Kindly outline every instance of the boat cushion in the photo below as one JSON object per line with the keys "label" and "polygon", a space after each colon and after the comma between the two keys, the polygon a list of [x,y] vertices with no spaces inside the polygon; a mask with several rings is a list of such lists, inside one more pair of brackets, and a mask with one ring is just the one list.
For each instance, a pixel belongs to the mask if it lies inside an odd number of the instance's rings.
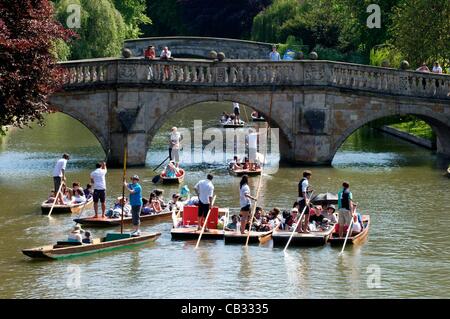
{"label": "boat cushion", "polygon": [[124,234],[118,233],[107,233],[106,237],[105,238],[105,242],[116,240],[131,238],[131,234],[129,233],[122,233]]}

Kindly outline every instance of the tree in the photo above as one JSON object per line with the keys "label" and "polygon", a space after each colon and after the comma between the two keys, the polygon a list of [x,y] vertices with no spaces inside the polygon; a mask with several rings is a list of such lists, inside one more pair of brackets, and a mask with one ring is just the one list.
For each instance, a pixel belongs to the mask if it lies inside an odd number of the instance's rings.
{"label": "tree", "polygon": [[137,38],[143,33],[140,28],[143,25],[150,25],[152,22],[150,18],[146,14],[147,5],[145,0],[114,0],[114,4],[116,8],[121,14],[124,20],[126,27],[126,38]]}
{"label": "tree", "polygon": [[446,0],[437,0],[433,1],[421,0],[404,0],[394,9],[393,24],[391,31],[393,35],[392,43],[405,55],[407,60],[414,66],[419,66],[422,62],[431,63],[435,61],[439,61],[446,66],[450,66],[450,1]]}
{"label": "tree", "polygon": [[154,22],[150,30],[146,30],[145,34],[156,36],[181,35],[202,36],[238,38],[249,38],[254,16],[270,4],[272,0],[229,0],[225,1],[209,0],[147,0],[148,6],[148,13],[152,18]]}
{"label": "tree", "polygon": [[70,44],[70,59],[82,59],[117,56],[120,55],[126,35],[126,26],[121,14],[114,6],[111,0],[57,0],[56,3],[56,16],[61,23],[65,24],[70,14],[66,11],[70,4],[80,5],[81,11],[81,27],[75,30],[79,36],[79,39]]}
{"label": "tree", "polygon": [[143,25],[142,29],[145,36],[165,36],[186,35],[186,31],[181,16],[181,7],[178,3],[178,0],[166,0],[162,1],[158,0],[147,0],[147,15],[152,18],[152,25]]}
{"label": "tree", "polygon": [[43,113],[49,112],[48,96],[60,87],[62,82],[63,70],[57,66],[55,57],[52,52],[56,40],[62,40],[66,41],[74,34],[52,18],[54,14],[51,3],[47,0],[25,0],[19,1],[9,0],[0,2],[0,132],[4,134],[5,126],[11,125],[19,127],[27,126],[31,122],[37,120],[39,124],[43,124]]}

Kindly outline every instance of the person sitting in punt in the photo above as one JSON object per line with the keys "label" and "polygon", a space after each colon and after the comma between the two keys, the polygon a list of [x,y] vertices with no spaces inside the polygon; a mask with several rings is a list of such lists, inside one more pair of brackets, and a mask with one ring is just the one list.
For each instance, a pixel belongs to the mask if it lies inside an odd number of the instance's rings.
{"label": "person sitting in punt", "polygon": [[189,206],[198,206],[199,204],[199,200],[198,196],[191,196],[189,199],[184,202],[184,205]]}
{"label": "person sitting in punt", "polygon": [[86,186],[86,188],[84,190],[84,194],[86,198],[86,200],[89,200],[93,195],[92,184],[88,183]]}
{"label": "person sitting in punt", "polygon": [[51,190],[48,198],[46,202],[47,203],[53,203],[55,201],[55,197],[56,195],[54,190]]}
{"label": "person sitting in punt", "polygon": [[335,211],[336,209],[334,205],[330,205],[324,210],[323,210],[322,214],[327,221],[332,224],[337,224],[337,218],[335,214]]}
{"label": "person sitting in punt", "polygon": [[269,224],[273,230],[281,220],[282,216],[280,215],[281,211],[279,208],[275,207],[269,212],[270,213],[266,216]]}
{"label": "person sitting in punt", "polygon": [[246,157],[245,156],[244,161],[242,165],[242,169],[244,170],[248,170],[250,167],[250,163],[248,158]]}
{"label": "person sitting in punt", "polygon": [[266,217],[262,217],[261,224],[258,230],[258,231],[262,232],[266,232],[271,230],[274,229],[275,226],[268,221],[270,220]]}
{"label": "person sitting in punt", "polygon": [[84,234],[84,238],[82,239],[82,243],[87,244],[92,244],[92,242],[91,233],[89,231],[85,231]]}
{"label": "person sitting in punt", "polygon": [[167,205],[164,199],[163,195],[164,191],[160,189],[156,189],[152,191],[156,196],[156,198],[159,202],[162,208],[164,209]]}
{"label": "person sitting in punt", "polygon": [[225,230],[228,231],[237,231],[238,224],[239,218],[237,215],[234,215],[231,217],[232,221],[226,225]]}
{"label": "person sitting in punt", "polygon": [[86,202],[86,198],[82,189],[81,188],[77,188],[74,192],[73,196],[72,197],[72,201],[70,201],[74,204],[80,204]]}
{"label": "person sitting in punt", "polygon": [[180,197],[180,195],[176,193],[175,192],[172,196],[172,198],[170,202],[169,200],[168,206],[170,211],[173,211],[178,212],[183,210],[183,204],[179,201]]}
{"label": "person sitting in punt", "polygon": [[224,112],[223,111],[220,121],[223,123],[227,123],[227,122],[229,118],[229,117],[228,113]]}
{"label": "person sitting in punt", "polygon": [[254,218],[252,225],[252,230],[255,231],[259,231],[259,230],[261,226],[263,217],[262,214],[262,208],[260,207],[256,207]]}
{"label": "person sitting in punt", "polygon": [[361,215],[355,211],[355,212],[353,215],[353,221],[352,232],[355,234],[360,233],[363,229],[363,224]]}
{"label": "person sitting in punt", "polygon": [[84,231],[79,224],[76,224],[71,231],[68,236],[68,241],[71,242],[79,242],[81,243],[83,239],[81,234],[85,232]]}
{"label": "person sitting in punt", "polygon": [[123,199],[123,197],[119,196],[116,200],[112,209],[111,209],[106,213],[106,217],[111,218],[120,218],[122,214],[122,204],[123,206],[124,217],[132,216],[131,215],[131,206],[128,201],[128,198]]}
{"label": "person sitting in punt", "polygon": [[175,162],[172,159],[166,167],[163,173],[166,177],[171,178],[175,178],[177,175],[179,171],[179,170],[176,166]]}
{"label": "person sitting in punt", "polygon": [[189,199],[191,197],[190,194],[190,190],[188,186],[189,185],[184,185],[180,190],[180,201],[184,201]]}
{"label": "person sitting in punt", "polygon": [[162,210],[160,203],[157,199],[157,198],[154,192],[150,193],[149,199],[142,209],[141,215],[147,215],[160,213]]}
{"label": "person sitting in punt", "polygon": [[318,205],[310,209],[310,220],[309,218],[310,226],[311,230],[316,231],[318,231],[324,228],[326,224],[326,221],[324,221],[325,218],[321,211],[323,211],[322,206]]}
{"label": "person sitting in punt", "polygon": [[241,164],[240,164],[238,156],[234,156],[233,158],[233,162],[232,160],[229,165],[230,169],[235,170],[240,170],[241,168]]}

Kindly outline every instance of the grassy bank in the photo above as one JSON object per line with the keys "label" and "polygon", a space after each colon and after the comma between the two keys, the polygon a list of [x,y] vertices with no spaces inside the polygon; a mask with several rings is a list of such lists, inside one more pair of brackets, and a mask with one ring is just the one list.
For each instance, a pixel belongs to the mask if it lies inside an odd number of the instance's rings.
{"label": "grassy bank", "polygon": [[425,122],[421,120],[416,120],[412,121],[395,124],[389,125],[389,126],[394,128],[422,138],[428,139],[428,140],[432,141],[436,138],[435,137],[434,133],[429,125]]}

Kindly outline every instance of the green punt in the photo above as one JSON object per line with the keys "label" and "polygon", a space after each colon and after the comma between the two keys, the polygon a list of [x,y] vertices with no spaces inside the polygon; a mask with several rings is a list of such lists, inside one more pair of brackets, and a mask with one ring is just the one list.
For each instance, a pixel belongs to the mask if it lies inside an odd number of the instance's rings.
{"label": "green punt", "polygon": [[123,248],[135,245],[147,243],[156,240],[162,233],[143,233],[139,236],[133,237],[128,233],[121,234],[119,233],[108,233],[106,237],[93,239],[93,244],[84,244],[71,242],[61,241],[54,245],[50,245],[22,250],[23,254],[29,257],[37,259],[58,259],[74,257],[84,255],[121,248]]}

